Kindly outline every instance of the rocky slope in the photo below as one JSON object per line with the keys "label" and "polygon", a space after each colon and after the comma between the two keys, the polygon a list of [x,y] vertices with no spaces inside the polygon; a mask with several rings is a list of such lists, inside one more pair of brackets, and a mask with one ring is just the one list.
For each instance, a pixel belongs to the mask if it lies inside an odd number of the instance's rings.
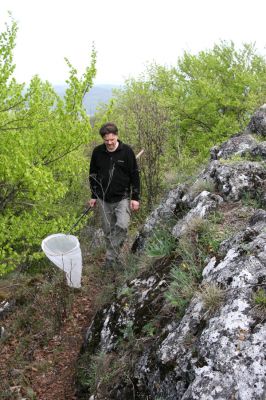
{"label": "rocky slope", "polygon": [[[266,341],[265,316],[266,228],[266,106],[262,106],[253,116],[246,130],[211,151],[211,161],[192,186],[180,185],[169,193],[162,203],[148,218],[133,247],[139,258],[146,261],[145,267],[136,279],[126,283],[111,302],[97,312],[87,332],[86,339],[81,352],[77,376],[78,398],[83,399],[119,399],[128,400],[161,399],[248,400],[265,399],[265,346]],[[154,232],[158,232],[165,226],[171,236],[164,242],[167,249],[162,257],[145,258],[146,251],[154,245]],[[215,229],[208,239],[201,233],[204,220]],[[190,254],[181,253],[185,240],[194,241]],[[226,234],[217,246],[219,230]],[[190,257],[195,252],[196,265],[189,264]],[[186,297],[186,289],[190,290]]]}

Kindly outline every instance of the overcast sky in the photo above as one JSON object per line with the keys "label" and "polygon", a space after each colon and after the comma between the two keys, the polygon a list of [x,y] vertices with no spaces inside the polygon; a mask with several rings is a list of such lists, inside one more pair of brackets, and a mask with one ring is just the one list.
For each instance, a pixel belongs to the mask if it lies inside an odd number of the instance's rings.
{"label": "overcast sky", "polygon": [[258,49],[262,54],[266,55],[266,0],[119,0],[0,0],[0,22],[1,32],[4,28],[4,23],[8,21],[8,10],[12,12],[13,17],[18,23],[19,28],[15,53],[16,70],[15,75],[19,82],[28,82],[33,75],[38,74],[41,78],[54,84],[66,82],[68,71],[64,60],[66,56],[82,75],[89,62],[89,55],[94,41],[97,53],[97,75],[95,83],[122,83],[126,78],[139,76],[149,63],[156,62],[162,65],[175,65],[178,57],[186,50],[193,53],[210,48],[221,40],[233,40],[238,46],[245,42],[255,42]]}

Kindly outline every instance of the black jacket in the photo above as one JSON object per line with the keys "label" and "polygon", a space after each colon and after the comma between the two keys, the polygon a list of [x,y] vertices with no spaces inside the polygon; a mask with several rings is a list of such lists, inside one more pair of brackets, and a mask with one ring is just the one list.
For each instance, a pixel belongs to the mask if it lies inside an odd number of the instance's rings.
{"label": "black jacket", "polygon": [[90,164],[90,185],[92,193],[92,198],[99,198],[111,203],[117,202],[125,198],[130,198],[139,201],[140,193],[140,184],[139,173],[135,155],[131,147],[119,141],[119,147],[113,152],[108,152],[104,143],[98,146],[93,151]]}

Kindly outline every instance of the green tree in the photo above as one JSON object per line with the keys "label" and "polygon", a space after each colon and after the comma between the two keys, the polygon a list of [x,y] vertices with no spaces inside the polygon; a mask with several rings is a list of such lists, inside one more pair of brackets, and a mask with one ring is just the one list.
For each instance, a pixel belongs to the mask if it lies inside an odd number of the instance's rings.
{"label": "green tree", "polygon": [[97,130],[100,123],[112,120],[116,122],[120,128],[121,137],[134,146],[135,150],[145,149],[145,153],[141,160],[143,191],[143,199],[147,210],[151,209],[157,201],[166,180],[169,184],[186,179],[195,173],[208,158],[210,148],[222,142],[232,135],[244,129],[255,109],[265,102],[266,84],[266,63],[264,57],[257,54],[255,46],[245,43],[240,49],[236,49],[233,42],[221,42],[208,51],[202,51],[195,55],[185,52],[183,56],[178,59],[177,65],[169,68],[152,63],[139,78],[127,81],[122,90],[114,91],[114,97],[108,107],[101,107],[95,119],[95,126]]}
{"label": "green tree", "polygon": [[65,99],[60,99],[49,82],[42,82],[38,76],[33,77],[28,87],[17,83],[12,75],[14,71],[13,53],[18,25],[13,20],[0,35],[0,132],[1,137],[0,162],[0,275],[22,263],[28,263],[41,257],[40,246],[41,241],[46,235],[59,231],[66,231],[76,218],[86,197],[86,188],[85,181],[88,163],[84,155],[84,146],[88,141],[91,129],[89,120],[82,103],[84,95],[91,88],[96,71],[96,53],[93,47],[91,61],[84,74],[79,78],[75,69],[67,59],[70,71]]}
{"label": "green tree", "polygon": [[244,129],[249,120],[250,116],[256,108],[265,102],[266,72],[266,63],[264,58],[256,53],[255,46],[245,43],[242,48],[237,50],[232,42],[221,42],[208,51],[201,51],[196,56],[186,52],[178,61],[176,68],[167,69],[162,67],[155,67],[150,69],[150,77],[157,91],[160,91],[165,102],[171,111],[172,127],[172,145],[178,152],[178,162],[184,157],[189,163],[196,164],[206,159],[209,153],[209,148],[214,145],[220,143],[232,135]]}

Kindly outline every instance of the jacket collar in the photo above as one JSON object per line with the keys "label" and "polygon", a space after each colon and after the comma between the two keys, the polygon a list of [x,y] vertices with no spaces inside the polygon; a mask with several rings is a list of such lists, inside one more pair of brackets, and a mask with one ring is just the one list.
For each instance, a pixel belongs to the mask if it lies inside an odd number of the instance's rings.
{"label": "jacket collar", "polygon": [[101,150],[104,152],[109,153],[107,154],[115,153],[119,151],[123,148],[123,143],[122,141],[118,139],[118,142],[119,144],[116,150],[112,152],[109,152],[107,149],[105,144],[103,142],[102,146],[101,144],[102,148]]}

